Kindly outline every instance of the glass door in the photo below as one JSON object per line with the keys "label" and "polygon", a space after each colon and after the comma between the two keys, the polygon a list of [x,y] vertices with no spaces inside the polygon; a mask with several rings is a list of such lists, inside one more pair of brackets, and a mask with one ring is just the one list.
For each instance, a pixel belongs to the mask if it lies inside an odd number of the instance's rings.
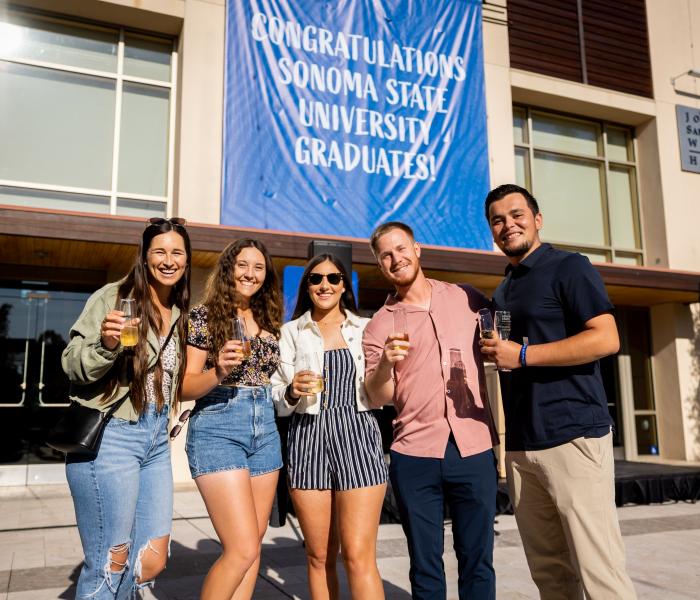
{"label": "glass door", "polygon": [[0,485],[20,485],[65,482],[63,471],[63,455],[47,447],[44,442],[47,432],[68,402],[68,381],[62,370],[60,358],[68,339],[69,329],[79,315],[88,297],[87,293],[30,289],[0,288],[0,370],[4,384],[0,395]]}
{"label": "glass door", "polygon": [[657,418],[653,384],[650,316],[648,307],[618,307],[617,312],[618,324],[621,340],[621,349],[618,355],[618,361],[620,376],[620,390],[623,409],[625,453],[627,460],[635,460],[643,456],[656,456],[660,454],[657,424]]}
{"label": "glass door", "polygon": [[600,364],[601,374],[606,395],[608,408],[613,424],[613,445],[614,459],[625,459],[623,413],[620,398],[619,378],[618,357],[614,355],[605,357],[600,360]]}

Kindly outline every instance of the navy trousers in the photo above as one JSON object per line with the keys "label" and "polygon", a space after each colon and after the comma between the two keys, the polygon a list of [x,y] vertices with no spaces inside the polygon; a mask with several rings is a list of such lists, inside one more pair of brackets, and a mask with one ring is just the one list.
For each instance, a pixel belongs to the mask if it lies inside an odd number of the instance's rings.
{"label": "navy trousers", "polygon": [[393,492],[397,500],[404,532],[407,538],[410,558],[410,578],[413,600],[446,600],[446,587],[443,558],[444,542],[444,505],[448,505],[452,521],[452,531],[459,572],[458,588],[460,600],[495,600],[495,574],[493,566],[494,521],[496,506],[497,480],[496,461],[492,449],[466,458],[461,457],[451,435],[443,459],[415,457],[391,451],[390,476]]}

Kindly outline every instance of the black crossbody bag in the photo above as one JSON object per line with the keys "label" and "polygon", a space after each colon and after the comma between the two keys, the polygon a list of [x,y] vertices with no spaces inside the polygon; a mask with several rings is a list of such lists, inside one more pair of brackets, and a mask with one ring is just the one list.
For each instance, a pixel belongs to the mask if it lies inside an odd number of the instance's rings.
{"label": "black crossbody bag", "polygon": [[[112,405],[108,411],[103,411],[83,405],[73,400],[59,420],[49,433],[46,444],[52,448],[61,452],[95,457],[97,455],[105,427],[113,415],[128,397],[128,393],[126,396]],[[172,327],[159,353],[158,361],[163,350],[168,344],[175,328]]]}

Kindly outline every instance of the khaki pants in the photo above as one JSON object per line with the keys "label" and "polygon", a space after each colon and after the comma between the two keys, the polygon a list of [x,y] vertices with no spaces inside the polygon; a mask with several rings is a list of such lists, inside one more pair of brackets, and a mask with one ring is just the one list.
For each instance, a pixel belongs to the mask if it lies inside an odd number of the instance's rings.
{"label": "khaki pants", "polygon": [[614,502],[614,465],[611,433],[602,438],[579,438],[551,449],[532,451],[506,452],[506,463],[508,483],[517,522],[531,574],[543,600],[579,600],[585,596],[591,600],[625,600],[637,598],[630,579],[626,574],[624,549]]}

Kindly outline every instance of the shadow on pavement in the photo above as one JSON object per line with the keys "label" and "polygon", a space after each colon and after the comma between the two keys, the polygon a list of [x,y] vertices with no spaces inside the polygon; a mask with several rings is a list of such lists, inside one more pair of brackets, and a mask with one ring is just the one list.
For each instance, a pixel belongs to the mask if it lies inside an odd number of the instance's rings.
{"label": "shadow on pavement", "polygon": [[[195,549],[190,548],[174,540],[171,545],[171,553],[166,569],[157,579],[157,583],[150,591],[149,597],[158,600],[171,600],[175,597],[195,599],[199,597],[199,592],[204,577],[220,554],[221,550],[219,543],[208,538],[199,541]],[[300,572],[305,579],[306,556],[302,544],[275,544],[265,543],[263,547],[262,570],[260,578],[265,584],[279,590],[279,599],[299,597],[307,598],[308,594],[305,582],[300,586]],[[410,593],[385,580],[383,584],[387,600],[407,600],[411,598]],[[76,585],[82,564],[74,568],[69,577],[71,584],[57,597],[61,600],[74,600],[76,591]],[[338,559],[341,582],[341,594],[343,598],[349,598],[348,585]],[[264,574],[267,567],[276,573],[274,578]],[[295,588],[287,591],[287,586]]]}

